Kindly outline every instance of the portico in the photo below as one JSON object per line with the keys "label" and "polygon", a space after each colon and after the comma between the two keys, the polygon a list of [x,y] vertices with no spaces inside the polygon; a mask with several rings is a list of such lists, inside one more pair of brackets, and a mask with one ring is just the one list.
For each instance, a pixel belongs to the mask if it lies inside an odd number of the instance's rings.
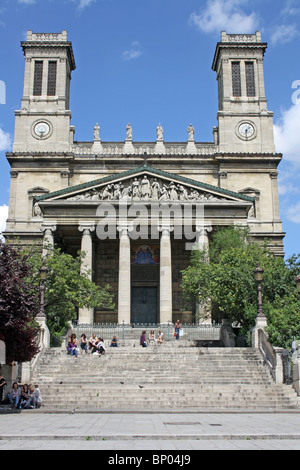
{"label": "portico", "polygon": [[[44,250],[55,241],[62,244],[71,254],[80,248],[85,254],[82,271],[98,283],[103,284],[109,281],[117,299],[117,309],[114,313],[95,311],[88,309],[80,309],[78,321],[82,323],[104,322],[108,317],[118,323],[140,323],[148,321],[161,324],[172,323],[175,317],[182,316],[183,303],[178,294],[180,290],[180,271],[187,267],[192,249],[208,250],[210,232],[219,225],[229,225],[234,216],[237,224],[246,225],[248,213],[255,203],[254,198],[218,188],[144,165],[136,170],[123,173],[36,197],[36,203],[40,209],[38,217],[44,219],[41,228],[44,235]],[[191,310],[185,313],[189,321],[193,321],[195,312]]]}

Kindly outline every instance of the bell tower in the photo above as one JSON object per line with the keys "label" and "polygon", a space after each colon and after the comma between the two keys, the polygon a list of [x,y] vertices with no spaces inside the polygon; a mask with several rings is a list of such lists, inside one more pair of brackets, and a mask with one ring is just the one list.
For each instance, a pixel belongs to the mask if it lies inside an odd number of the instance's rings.
{"label": "bell tower", "polygon": [[263,63],[264,54],[268,44],[261,42],[261,33],[249,34],[227,34],[224,30],[221,34],[221,41],[217,43],[212,68],[217,73],[218,89],[218,136],[219,152],[224,153],[275,153],[273,130],[273,113],[267,110],[267,102],[265,94]]}
{"label": "bell tower", "polygon": [[67,32],[57,33],[34,33],[28,30],[26,41],[21,42],[25,60],[25,68],[23,96],[21,102],[21,109],[15,112],[15,134],[13,152],[47,151],[46,152],[68,151],[71,137],[70,126],[71,113],[69,109],[69,102],[71,73],[76,67],[71,43],[67,39]]}

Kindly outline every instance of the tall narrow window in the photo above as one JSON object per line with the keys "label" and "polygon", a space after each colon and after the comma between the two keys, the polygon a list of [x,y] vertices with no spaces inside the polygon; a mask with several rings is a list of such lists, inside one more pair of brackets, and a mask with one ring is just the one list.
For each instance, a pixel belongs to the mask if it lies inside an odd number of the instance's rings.
{"label": "tall narrow window", "polygon": [[254,68],[254,63],[252,62],[247,62],[245,63],[246,79],[246,88],[247,96],[250,97],[255,96],[255,87]]}
{"label": "tall narrow window", "polygon": [[232,62],[232,92],[233,96],[241,96],[241,83],[240,66],[240,62]]}
{"label": "tall narrow window", "polygon": [[56,84],[57,66],[57,62],[55,61],[49,61],[48,68],[48,76],[47,95],[50,96],[54,96],[56,93]]}
{"label": "tall narrow window", "polygon": [[42,93],[42,87],[43,67],[43,61],[35,61],[34,78],[33,91],[33,95],[36,96],[40,96]]}

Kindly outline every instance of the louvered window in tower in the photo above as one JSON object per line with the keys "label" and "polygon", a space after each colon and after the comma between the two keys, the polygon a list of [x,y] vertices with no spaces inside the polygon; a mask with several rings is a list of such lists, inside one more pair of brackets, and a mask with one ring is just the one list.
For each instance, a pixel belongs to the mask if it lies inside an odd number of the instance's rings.
{"label": "louvered window in tower", "polygon": [[42,93],[42,87],[43,67],[43,61],[35,61],[34,75],[33,94],[35,96],[40,96]]}
{"label": "louvered window in tower", "polygon": [[233,96],[241,96],[241,83],[240,66],[240,62],[232,62],[232,92]]}
{"label": "louvered window in tower", "polygon": [[47,94],[48,96],[52,96],[56,95],[56,86],[57,66],[57,62],[55,61],[49,61],[48,68],[48,77]]}
{"label": "louvered window in tower", "polygon": [[255,85],[254,70],[254,66],[253,62],[247,62],[245,63],[246,79],[246,88],[247,96],[250,97],[255,96]]}

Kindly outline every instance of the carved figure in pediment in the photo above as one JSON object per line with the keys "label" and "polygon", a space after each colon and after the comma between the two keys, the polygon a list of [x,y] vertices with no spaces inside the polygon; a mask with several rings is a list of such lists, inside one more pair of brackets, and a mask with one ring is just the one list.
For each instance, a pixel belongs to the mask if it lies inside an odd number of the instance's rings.
{"label": "carved figure in pediment", "polygon": [[105,200],[111,200],[112,198],[112,185],[107,185],[104,189],[102,193],[102,199]]}
{"label": "carved figure in pediment", "polygon": [[113,190],[114,190],[113,194],[113,198],[116,199],[120,199],[122,196],[122,190],[124,187],[121,183],[117,183],[113,185]]}
{"label": "carved figure in pediment", "polygon": [[164,201],[169,199],[168,189],[167,189],[166,185],[163,184],[162,188],[161,189],[161,194],[159,198],[159,201]]}
{"label": "carved figure in pediment", "polygon": [[169,198],[172,200],[178,200],[178,195],[176,186],[173,181],[169,185]]}
{"label": "carved figure in pediment", "polygon": [[129,187],[123,189],[122,192],[122,194],[121,199],[125,201],[130,200],[131,200],[132,187],[131,186],[127,186]]}
{"label": "carved figure in pediment", "polygon": [[184,186],[180,185],[178,187],[179,196],[179,200],[184,201],[188,201],[189,199],[188,192],[186,188]]}
{"label": "carved figure in pediment", "polygon": [[150,183],[146,175],[145,175],[142,180],[141,183],[141,195],[143,199],[147,199],[151,197],[151,192]]}
{"label": "carved figure in pediment", "polygon": [[140,196],[140,183],[137,178],[134,178],[134,182],[133,180],[131,187],[132,185],[132,198],[135,200],[139,200]]}
{"label": "carved figure in pediment", "polygon": [[92,192],[91,196],[91,200],[98,200],[100,199],[100,195],[98,191],[95,189],[93,189]]}
{"label": "carved figure in pediment", "polygon": [[188,199],[193,201],[199,199],[199,195],[200,196],[198,191],[194,189],[192,190],[191,191],[188,197],[190,198]]}
{"label": "carved figure in pediment", "polygon": [[160,195],[161,190],[160,185],[156,178],[155,178],[151,185],[152,197],[153,200],[158,200]]}

